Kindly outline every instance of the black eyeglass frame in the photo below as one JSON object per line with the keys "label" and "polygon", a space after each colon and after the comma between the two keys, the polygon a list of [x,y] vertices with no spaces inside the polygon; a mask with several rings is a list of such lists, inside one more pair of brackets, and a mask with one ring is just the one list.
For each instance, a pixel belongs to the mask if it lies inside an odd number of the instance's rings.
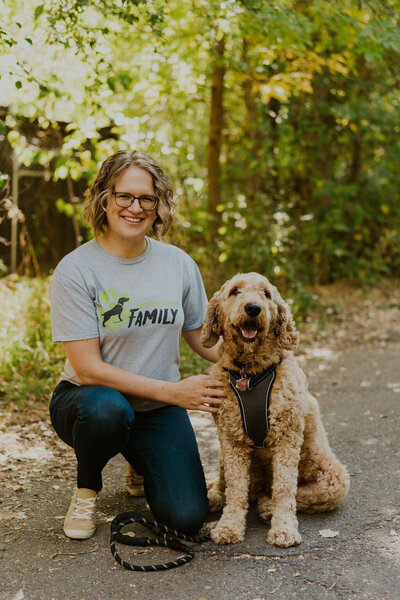
{"label": "black eyeglass frame", "polygon": [[[122,208],[130,208],[136,199],[138,201],[141,209],[145,211],[149,211],[154,210],[157,206],[159,199],[157,196],[148,195],[138,196],[140,197],[134,196],[134,195],[127,192],[118,192],[114,191],[110,193],[114,196],[114,199],[117,205],[118,206]],[[130,203],[128,206],[122,206],[118,203],[117,198],[118,194],[122,194],[131,198]],[[151,197],[152,198],[154,202],[154,206],[151,208],[145,208],[143,207],[141,202],[143,198],[149,198]]]}

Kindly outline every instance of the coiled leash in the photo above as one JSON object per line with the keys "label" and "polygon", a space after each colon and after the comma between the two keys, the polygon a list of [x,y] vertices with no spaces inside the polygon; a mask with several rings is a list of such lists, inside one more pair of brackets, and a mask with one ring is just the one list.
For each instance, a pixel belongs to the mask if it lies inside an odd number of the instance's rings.
{"label": "coiled leash", "polygon": [[[111,552],[115,560],[126,569],[134,571],[157,571],[166,570],[178,567],[189,562],[194,558],[195,552],[192,548],[180,542],[179,539],[195,543],[202,543],[210,540],[210,536],[192,537],[188,536],[173,529],[168,527],[162,523],[147,518],[135,512],[125,512],[117,515],[111,523],[111,531],[110,544]],[[185,553],[174,561],[163,564],[149,565],[137,565],[129,563],[123,560],[118,553],[115,547],[116,542],[134,546],[162,546]],[[145,537],[141,537],[125,535],[120,532],[121,529],[131,523],[139,523],[158,535],[162,539],[152,539]]]}

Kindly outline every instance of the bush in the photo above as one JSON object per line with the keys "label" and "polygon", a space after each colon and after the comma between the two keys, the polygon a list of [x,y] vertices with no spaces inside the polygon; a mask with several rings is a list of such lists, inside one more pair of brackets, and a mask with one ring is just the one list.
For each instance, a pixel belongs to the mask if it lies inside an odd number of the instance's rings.
{"label": "bush", "polygon": [[64,359],[64,354],[61,345],[51,342],[51,329],[48,290],[48,280],[21,278],[14,276],[9,276],[0,280],[0,304],[2,308],[2,318],[0,326],[0,354],[2,358],[0,365],[0,396],[7,402],[16,402],[22,404],[27,400],[39,400],[48,401],[52,389],[55,385],[60,374]]}

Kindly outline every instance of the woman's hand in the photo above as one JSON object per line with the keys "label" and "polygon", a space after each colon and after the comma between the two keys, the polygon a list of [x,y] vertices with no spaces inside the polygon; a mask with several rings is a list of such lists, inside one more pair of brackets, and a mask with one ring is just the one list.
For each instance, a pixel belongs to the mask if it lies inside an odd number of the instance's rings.
{"label": "woman's hand", "polygon": [[193,410],[200,410],[205,412],[218,413],[222,406],[226,396],[225,387],[222,382],[207,375],[196,375],[184,379],[174,384],[174,398],[170,398],[173,403],[183,408]]}

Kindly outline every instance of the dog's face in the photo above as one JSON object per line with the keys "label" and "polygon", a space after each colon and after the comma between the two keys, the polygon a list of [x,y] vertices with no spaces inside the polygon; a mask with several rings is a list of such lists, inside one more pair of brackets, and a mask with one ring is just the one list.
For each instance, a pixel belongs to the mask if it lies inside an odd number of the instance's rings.
{"label": "dog's face", "polygon": [[274,335],[280,343],[283,349],[294,349],[298,342],[298,337],[289,308],[283,301],[276,288],[264,277],[256,272],[237,275],[225,283],[219,291],[214,295],[209,304],[205,322],[202,333],[202,344],[207,347],[213,346],[222,334],[225,338],[229,337],[237,345],[245,347],[249,350],[254,350],[269,336]]}

